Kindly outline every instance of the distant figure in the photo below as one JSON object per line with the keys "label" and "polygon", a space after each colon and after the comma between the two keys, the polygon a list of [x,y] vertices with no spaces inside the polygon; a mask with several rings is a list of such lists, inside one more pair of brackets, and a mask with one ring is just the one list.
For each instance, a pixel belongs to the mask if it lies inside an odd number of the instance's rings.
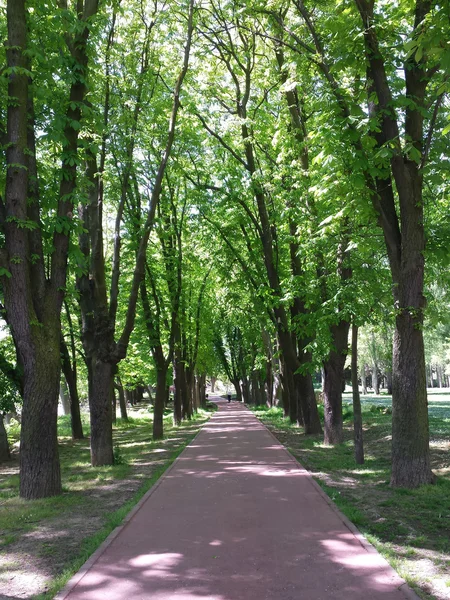
{"label": "distant figure", "polygon": [[227,396],[229,404],[231,401],[231,394],[229,394]]}

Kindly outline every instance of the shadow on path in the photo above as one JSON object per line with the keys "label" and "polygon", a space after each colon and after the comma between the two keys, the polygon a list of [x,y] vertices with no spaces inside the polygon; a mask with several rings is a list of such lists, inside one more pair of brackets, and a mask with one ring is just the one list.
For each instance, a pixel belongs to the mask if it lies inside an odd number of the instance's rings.
{"label": "shadow on path", "polygon": [[404,583],[377,553],[367,550],[330,507],[313,484],[310,475],[297,464],[259,421],[242,405],[218,401],[219,410],[181,455],[135,514],[68,595],[62,595],[57,598],[94,600],[101,599],[197,600],[206,598],[212,600],[338,600],[404,600],[403,592],[397,588]]}

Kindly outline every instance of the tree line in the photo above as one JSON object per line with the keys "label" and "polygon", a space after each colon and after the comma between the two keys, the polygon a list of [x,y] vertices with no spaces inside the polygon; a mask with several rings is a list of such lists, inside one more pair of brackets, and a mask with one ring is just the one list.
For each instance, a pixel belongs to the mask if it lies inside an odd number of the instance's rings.
{"label": "tree line", "polygon": [[56,6],[34,0],[9,0],[1,2],[3,36],[0,121],[2,171],[0,212],[2,313],[13,343],[0,362],[2,374],[21,398],[20,495],[30,499],[61,492],[57,436],[57,406],[62,371],[70,394],[74,437],[82,436],[78,386],[87,382],[92,465],[113,464],[112,424],[115,388],[125,416],[124,378],[133,386],[154,384],[154,438],[163,436],[163,415],[173,374],[175,423],[187,418],[204,400],[205,376],[223,373],[234,385],[239,398],[265,401],[279,391],[285,414],[311,434],[322,431],[313,383],[314,371],[323,369],[324,439],[328,445],[343,441],[342,386],[350,331],[369,323],[391,323],[394,333],[391,376],[393,403],[392,485],[412,487],[433,481],[429,456],[424,324],[445,324],[446,286],[448,250],[448,72],[450,65],[449,26],[444,3],[422,0],[387,5],[373,0],[241,2],[60,0]]}

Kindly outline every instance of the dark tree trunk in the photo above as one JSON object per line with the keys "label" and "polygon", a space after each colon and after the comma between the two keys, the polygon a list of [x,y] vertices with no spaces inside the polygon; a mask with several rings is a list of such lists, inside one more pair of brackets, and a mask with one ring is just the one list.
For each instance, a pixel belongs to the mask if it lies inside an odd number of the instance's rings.
{"label": "dark tree trunk", "polygon": [[232,382],[236,392],[236,399],[237,401],[242,403],[242,394],[241,387],[239,379],[234,379]]}
{"label": "dark tree trunk", "polygon": [[306,414],[304,420],[304,424],[305,434],[313,434],[322,433],[322,428],[320,420],[314,388],[311,373],[307,373],[305,374],[297,374],[295,375],[297,387],[300,395],[303,400],[303,410]]}
{"label": "dark tree trunk", "polygon": [[111,387],[112,389],[116,369],[115,365],[99,360],[95,360],[92,365],[92,379],[90,383],[89,397],[91,428],[91,462],[92,466],[112,465],[114,461],[113,454]]}
{"label": "dark tree trunk", "polygon": [[186,380],[185,389],[185,394],[183,397],[183,418],[190,420],[193,414],[193,384],[194,378],[193,371],[192,367],[185,367],[185,382]]}
{"label": "dark tree trunk", "polygon": [[167,386],[166,379],[167,381],[167,372],[168,368],[164,360],[164,364],[161,364],[157,370],[157,379],[155,395],[154,408],[153,431],[153,440],[163,439],[164,431],[164,423],[163,419],[164,415],[165,402]]}
{"label": "dark tree trunk", "polygon": [[57,413],[60,376],[59,343],[59,330],[57,329],[52,337],[48,336],[49,331],[38,347],[37,341],[33,360],[24,360],[24,388],[20,450],[20,496],[29,500],[61,494],[61,485],[57,433]]}
{"label": "dark tree trunk", "polygon": [[0,413],[0,463],[10,460],[11,458],[7,434],[4,423],[4,419],[3,414]]}
{"label": "dark tree trunk", "polygon": [[358,381],[357,347],[358,337],[358,327],[353,324],[352,327],[352,347],[351,370],[353,406],[354,422],[354,442],[355,460],[357,464],[364,464],[364,456],[363,435],[361,406]]}
{"label": "dark tree trunk", "polygon": [[183,409],[183,393],[182,389],[185,384],[184,370],[182,365],[181,358],[177,356],[178,352],[175,349],[174,366],[174,385],[173,420],[175,425],[180,425],[182,421]]}
{"label": "dark tree trunk", "polygon": [[[425,246],[423,188],[424,165],[427,159],[427,144],[424,134],[424,116],[427,105],[426,91],[430,80],[432,69],[427,70],[424,56],[418,57],[417,53],[406,56],[404,67],[404,99],[409,100],[400,119],[393,109],[393,96],[382,48],[379,42],[373,2],[355,0],[362,19],[366,53],[369,100],[369,117],[378,119],[380,127],[373,135],[378,147],[391,146],[390,175],[387,180],[378,179],[372,197],[384,235],[393,281],[393,293],[397,316],[394,338],[393,361],[392,469],[391,484],[395,486],[414,487],[432,482],[434,478],[430,465],[427,398],[423,334]],[[427,16],[433,9],[433,3],[427,0],[417,0],[414,10],[414,39],[418,38],[426,26]],[[410,156],[401,145],[401,139],[406,139],[419,156],[419,161]],[[394,197],[391,178],[395,181],[398,200]]]}
{"label": "dark tree trunk", "polygon": [[211,393],[214,393],[215,391],[215,389],[216,377],[212,376],[211,379]]}
{"label": "dark tree trunk", "polygon": [[206,407],[206,374],[202,374],[204,375],[200,375],[198,380],[199,392],[200,405],[204,410]]}
{"label": "dark tree trunk", "polygon": [[392,471],[391,484],[398,487],[416,487],[425,483],[432,483],[434,479],[430,464],[428,414],[424,352],[422,327],[418,326],[417,319],[405,310],[396,319],[396,328],[394,338],[393,356],[392,451]]}
{"label": "dark tree trunk", "polygon": [[115,386],[118,392],[119,396],[119,404],[121,416],[122,421],[128,421],[127,408],[126,404],[125,397],[124,389],[120,380],[118,380]]}
{"label": "dark tree trunk", "polygon": [[111,409],[112,413],[112,423],[115,424],[117,423],[117,400],[115,392],[113,380],[112,382],[110,392]]}
{"label": "dark tree trunk", "polygon": [[124,389],[124,393],[126,404],[130,406],[131,408],[133,405],[133,399],[132,392],[126,388]]}
{"label": "dark tree trunk", "polygon": [[324,363],[324,384],[323,388],[324,406],[324,443],[332,445],[341,443],[343,439],[342,398],[342,385],[343,373],[348,346],[348,340],[349,322],[342,320],[339,324],[331,327],[333,348],[330,353],[328,358]]}
{"label": "dark tree trunk", "polygon": [[386,373],[386,379],[387,393],[391,395],[392,395],[392,370],[388,370]]}
{"label": "dark tree trunk", "polygon": [[242,395],[244,403],[249,404],[250,404],[249,384],[248,379],[247,377],[243,377],[241,383],[242,391]]}

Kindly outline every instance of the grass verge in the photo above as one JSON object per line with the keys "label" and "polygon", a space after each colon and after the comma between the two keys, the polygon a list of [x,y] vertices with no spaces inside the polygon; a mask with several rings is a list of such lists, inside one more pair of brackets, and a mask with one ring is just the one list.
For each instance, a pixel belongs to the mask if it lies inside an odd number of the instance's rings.
{"label": "grass verge", "polygon": [[450,414],[430,418],[430,439],[432,466],[438,477],[436,485],[424,486],[415,490],[390,488],[391,413],[384,405],[374,405],[366,408],[363,413],[365,450],[366,458],[364,465],[356,465],[353,454],[352,410],[350,405],[344,405],[344,422],[345,440],[342,444],[332,447],[323,445],[322,436],[305,436],[301,428],[292,425],[283,416],[281,408],[249,407],[314,477],[343,513],[347,516],[422,598],[442,600],[450,598],[450,426]]}
{"label": "grass verge", "polygon": [[[63,492],[60,496],[30,502],[18,498],[19,479],[17,459],[0,466],[0,587],[7,596],[39,599],[52,598],[126,516],[143,495],[148,491],[198,432],[202,424],[207,421],[214,407],[206,411],[201,410],[191,421],[185,422],[179,427],[173,427],[169,412],[165,418],[165,439],[152,442],[152,416],[147,409],[133,410],[128,422],[117,421],[113,430],[116,464],[112,466],[94,468],[90,466],[89,440],[70,440],[70,424],[66,417],[59,418],[60,452]],[[10,433],[12,440],[19,434],[18,427],[14,424]]]}

